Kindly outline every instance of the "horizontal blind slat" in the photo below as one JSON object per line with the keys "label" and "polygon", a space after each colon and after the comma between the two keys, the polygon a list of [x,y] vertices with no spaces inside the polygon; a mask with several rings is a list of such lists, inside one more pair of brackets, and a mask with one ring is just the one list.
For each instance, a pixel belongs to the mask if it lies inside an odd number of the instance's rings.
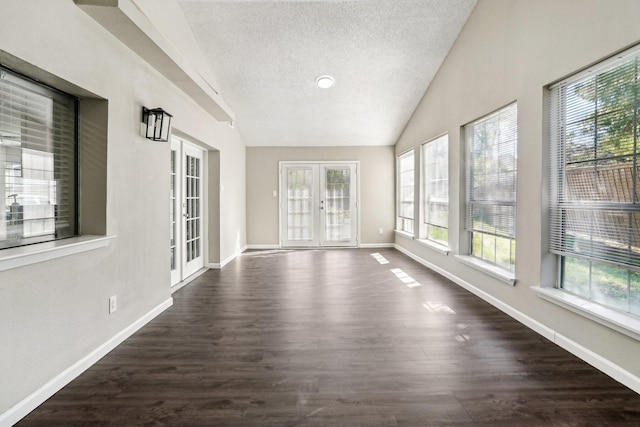
{"label": "horizontal blind slat", "polygon": [[640,183],[639,146],[638,142],[639,80],[638,52],[632,55],[627,55],[624,61],[616,60],[606,66],[600,65],[591,73],[584,73],[551,88],[549,111],[551,119],[550,134],[551,145],[550,156],[550,210],[549,249],[551,253],[623,267],[640,272],[640,208],[639,201]]}

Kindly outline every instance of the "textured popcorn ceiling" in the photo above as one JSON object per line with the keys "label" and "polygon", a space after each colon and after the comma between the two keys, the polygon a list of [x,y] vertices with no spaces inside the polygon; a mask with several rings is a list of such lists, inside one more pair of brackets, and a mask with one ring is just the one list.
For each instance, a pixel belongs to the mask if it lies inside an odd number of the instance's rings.
{"label": "textured popcorn ceiling", "polygon": [[[254,1],[178,0],[220,87],[220,92],[235,114],[235,125],[248,146],[393,145],[396,141],[452,45],[475,4],[476,0],[351,0],[296,1],[262,0]],[[337,81],[332,89],[323,90],[316,87],[315,78],[326,73]]]}

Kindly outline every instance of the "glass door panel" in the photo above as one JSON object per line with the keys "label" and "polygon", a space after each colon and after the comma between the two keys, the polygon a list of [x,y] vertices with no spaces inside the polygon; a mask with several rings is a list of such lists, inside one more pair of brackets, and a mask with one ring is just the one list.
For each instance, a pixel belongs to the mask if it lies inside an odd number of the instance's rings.
{"label": "glass door panel", "polygon": [[283,245],[288,246],[315,246],[319,244],[317,229],[318,218],[317,207],[318,168],[313,165],[288,165],[283,167],[282,178],[283,187],[281,194],[285,195],[283,222],[284,234]]}
{"label": "glass door panel", "polygon": [[184,175],[183,210],[184,248],[183,253],[184,271],[183,276],[186,277],[194,273],[204,266],[203,255],[202,222],[203,224],[202,211],[202,174],[203,152],[201,149],[183,143],[183,155]]}
{"label": "glass door panel", "polygon": [[321,185],[323,196],[320,201],[323,214],[321,226],[323,230],[323,238],[321,242],[323,246],[357,246],[356,235],[356,199],[351,195],[355,193],[355,183],[356,167],[354,163],[345,165],[321,165],[322,173]]}
{"label": "glass door panel", "polygon": [[180,244],[181,238],[181,188],[180,184],[181,168],[180,156],[181,151],[180,142],[172,137],[171,141],[170,172],[170,246],[170,259],[171,281],[171,287],[182,281],[181,274],[182,270],[181,265],[181,253],[182,245]]}
{"label": "glass door panel", "polygon": [[170,251],[171,285],[175,286],[189,276],[204,267],[203,216],[203,183],[204,151],[173,135],[171,141],[170,203]]}

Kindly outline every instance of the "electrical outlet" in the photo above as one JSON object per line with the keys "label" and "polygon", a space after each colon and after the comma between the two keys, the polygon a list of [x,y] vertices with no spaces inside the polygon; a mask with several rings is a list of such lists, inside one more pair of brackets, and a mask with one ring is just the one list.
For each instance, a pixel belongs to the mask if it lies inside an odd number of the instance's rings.
{"label": "electrical outlet", "polygon": [[383,228],[379,228],[379,234],[382,235],[383,233]]}
{"label": "electrical outlet", "polygon": [[109,314],[110,314],[114,313],[117,309],[117,297],[116,295],[109,297]]}
{"label": "electrical outlet", "polygon": [[277,197],[277,190],[273,190],[272,194],[274,198]]}

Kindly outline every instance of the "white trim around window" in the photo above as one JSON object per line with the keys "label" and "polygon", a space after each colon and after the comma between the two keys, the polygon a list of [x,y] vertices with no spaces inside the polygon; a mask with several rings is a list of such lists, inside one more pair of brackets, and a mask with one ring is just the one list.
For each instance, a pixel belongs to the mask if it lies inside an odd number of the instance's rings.
{"label": "white trim around window", "polygon": [[425,242],[425,246],[431,247],[442,252],[448,252],[449,222],[449,146],[448,133],[421,144],[421,150],[422,202],[421,206],[422,218],[420,233],[420,240]]}
{"label": "white trim around window", "polygon": [[[555,288],[544,288],[538,294],[550,301],[618,330],[619,324],[640,326],[640,153],[640,137],[637,128],[640,118],[640,91],[637,86],[640,75],[640,48],[638,46],[551,86],[548,106],[550,151],[549,186],[550,204],[549,251],[558,258],[558,270]],[[640,340],[640,328],[634,327],[634,337]]]}
{"label": "white trim around window", "polygon": [[410,234],[413,239],[415,227],[415,160],[414,149],[410,149],[397,157],[397,221],[396,230]]}
{"label": "white trim around window", "polygon": [[517,103],[514,102],[465,126],[464,131],[466,146],[466,204],[465,208],[466,224],[465,230],[469,241],[469,256],[476,259],[470,264],[475,267],[480,266],[491,274],[498,270],[505,270],[499,276],[512,276],[515,270],[517,159],[518,130],[517,125]]}
{"label": "white trim around window", "polygon": [[107,247],[116,236],[89,236],[87,235],[31,245],[12,248],[0,251],[0,271],[2,271],[47,261],[62,257],[81,253],[100,248]]}

